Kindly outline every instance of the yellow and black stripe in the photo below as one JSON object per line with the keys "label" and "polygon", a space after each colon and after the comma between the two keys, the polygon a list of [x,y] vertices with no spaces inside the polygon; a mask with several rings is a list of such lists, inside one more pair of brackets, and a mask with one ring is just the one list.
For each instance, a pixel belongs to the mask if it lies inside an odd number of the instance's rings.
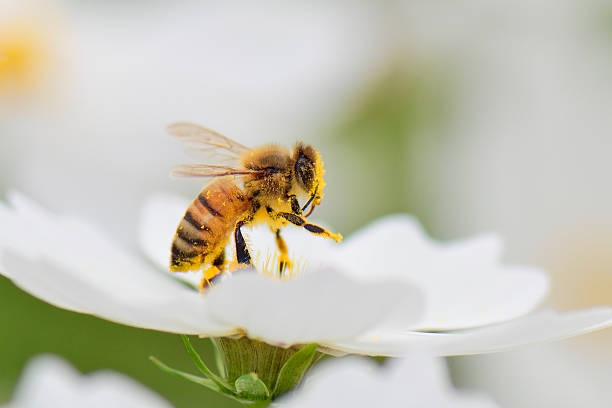
{"label": "yellow and black stripe", "polygon": [[204,264],[220,266],[224,263],[223,251],[239,221],[244,218],[251,206],[245,195],[231,180],[223,179],[217,179],[205,187],[189,206],[177,229],[171,248],[170,271],[182,272],[190,270],[197,270]]}

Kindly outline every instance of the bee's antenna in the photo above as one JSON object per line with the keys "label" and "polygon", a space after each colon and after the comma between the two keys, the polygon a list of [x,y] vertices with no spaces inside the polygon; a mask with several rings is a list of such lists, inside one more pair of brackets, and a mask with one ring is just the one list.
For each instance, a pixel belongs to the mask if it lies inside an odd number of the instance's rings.
{"label": "bee's antenna", "polygon": [[303,213],[306,209],[312,202],[316,195],[316,190],[315,193],[313,193],[307,202],[302,208],[301,210]]}
{"label": "bee's antenna", "polygon": [[[301,210],[303,213],[306,209],[312,202],[318,193],[318,184],[315,189],[315,190],[306,203],[302,208]],[[314,206],[312,206],[306,217],[311,214],[314,208]]]}
{"label": "bee's antenna", "polygon": [[317,207],[313,204],[307,214],[304,216],[305,218],[310,216],[314,210],[315,207]]}

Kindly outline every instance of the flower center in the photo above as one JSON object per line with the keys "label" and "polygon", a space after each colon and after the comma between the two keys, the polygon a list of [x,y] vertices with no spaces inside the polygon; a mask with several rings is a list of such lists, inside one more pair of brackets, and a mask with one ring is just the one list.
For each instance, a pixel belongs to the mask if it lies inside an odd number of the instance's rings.
{"label": "flower center", "polygon": [[40,79],[45,63],[45,57],[43,41],[39,33],[32,29],[27,27],[17,26],[5,27],[0,30],[0,93],[9,90],[28,91],[35,87]]}
{"label": "flower center", "polygon": [[302,257],[296,256],[293,257],[273,251],[267,251],[265,254],[257,253],[254,259],[254,266],[258,273],[272,279],[279,280],[289,280],[295,278],[307,269],[308,263],[306,259]]}

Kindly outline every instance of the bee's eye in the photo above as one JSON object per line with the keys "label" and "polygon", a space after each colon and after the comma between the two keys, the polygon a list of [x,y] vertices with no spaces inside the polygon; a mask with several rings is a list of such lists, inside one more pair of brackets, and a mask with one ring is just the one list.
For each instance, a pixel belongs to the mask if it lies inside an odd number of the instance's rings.
{"label": "bee's eye", "polygon": [[298,159],[295,164],[295,173],[298,183],[307,191],[311,191],[315,178],[315,174],[314,165],[311,160],[304,155],[300,155]]}

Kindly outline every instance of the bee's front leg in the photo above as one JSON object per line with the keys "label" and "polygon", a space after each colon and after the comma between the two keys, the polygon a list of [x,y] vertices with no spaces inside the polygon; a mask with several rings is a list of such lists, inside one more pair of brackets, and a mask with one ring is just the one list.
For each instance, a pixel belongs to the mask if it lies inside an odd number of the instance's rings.
{"label": "bee's front leg", "polygon": [[297,199],[297,195],[290,195],[289,194],[288,199],[290,202],[292,212],[297,215],[301,215],[302,213],[302,209]]}
{"label": "bee's front leg", "polygon": [[315,224],[310,223],[304,218],[298,215],[290,213],[283,212],[279,212],[278,215],[294,225],[303,227],[303,228],[312,233],[330,238],[337,242],[342,241],[342,235],[337,233],[332,233],[326,229],[322,227]]}

